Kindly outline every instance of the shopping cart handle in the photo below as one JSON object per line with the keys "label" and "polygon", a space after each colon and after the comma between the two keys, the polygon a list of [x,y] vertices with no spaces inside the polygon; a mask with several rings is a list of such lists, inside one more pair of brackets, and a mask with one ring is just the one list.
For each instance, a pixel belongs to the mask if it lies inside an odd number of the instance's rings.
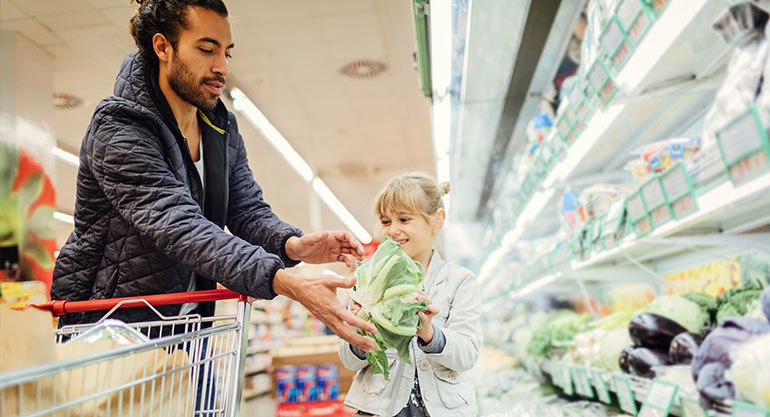
{"label": "shopping cart handle", "polygon": [[144,301],[153,306],[206,302],[230,299],[238,299],[246,302],[246,297],[236,292],[225,289],[210,290],[190,292],[163,294],[118,298],[83,301],[54,300],[43,304],[27,304],[25,309],[31,307],[51,312],[53,316],[57,317],[68,314],[80,312],[86,312],[108,310],[123,302],[118,308],[127,308],[142,307],[147,305]]}

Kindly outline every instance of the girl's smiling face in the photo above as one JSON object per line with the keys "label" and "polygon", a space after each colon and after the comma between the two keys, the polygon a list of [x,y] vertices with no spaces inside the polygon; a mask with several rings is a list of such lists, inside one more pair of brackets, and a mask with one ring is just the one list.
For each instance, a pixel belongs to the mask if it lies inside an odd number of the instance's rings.
{"label": "girl's smiling face", "polygon": [[443,222],[432,221],[431,223],[422,215],[415,213],[401,210],[397,212],[389,210],[381,215],[380,220],[384,235],[401,244],[401,249],[411,258],[421,263],[426,268],[432,254],[433,243],[435,235]]}

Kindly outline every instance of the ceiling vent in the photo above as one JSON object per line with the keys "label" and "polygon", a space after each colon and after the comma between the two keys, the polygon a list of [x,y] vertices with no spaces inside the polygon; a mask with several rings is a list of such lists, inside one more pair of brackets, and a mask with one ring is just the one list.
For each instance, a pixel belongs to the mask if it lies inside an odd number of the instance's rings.
{"label": "ceiling vent", "polygon": [[66,93],[58,92],[53,94],[54,107],[58,110],[70,110],[78,108],[83,105],[83,100],[76,96]]}
{"label": "ceiling vent", "polygon": [[361,60],[356,60],[349,63],[342,67],[341,73],[351,78],[364,79],[368,79],[376,77],[386,70],[386,65],[381,62],[365,59]]}

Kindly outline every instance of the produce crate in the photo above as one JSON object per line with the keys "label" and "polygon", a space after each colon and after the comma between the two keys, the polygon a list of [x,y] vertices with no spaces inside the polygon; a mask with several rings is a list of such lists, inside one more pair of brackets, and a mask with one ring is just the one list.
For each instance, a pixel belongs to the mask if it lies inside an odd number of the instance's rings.
{"label": "produce crate", "polygon": [[629,222],[632,226],[637,236],[640,237],[647,235],[652,231],[652,221],[644,204],[643,198],[640,189],[638,189],[626,197],[626,206]]}
{"label": "produce crate", "polygon": [[602,48],[609,58],[609,63],[611,68],[615,74],[619,73],[630,57],[633,51],[631,41],[622,28],[617,16],[613,15],[608,21],[603,30],[599,40]]}
{"label": "produce crate", "polygon": [[612,77],[609,69],[605,63],[603,57],[598,57],[591,66],[588,73],[588,81],[593,89],[595,94],[603,105],[609,104],[612,99],[617,94],[618,88]]}
{"label": "produce crate", "polygon": [[644,0],[645,4],[650,8],[655,17],[655,18],[659,18],[665,10],[671,0]]}
{"label": "produce crate", "polygon": [[643,201],[652,225],[653,230],[673,219],[673,213],[668,203],[661,182],[660,177],[657,173],[644,183],[640,188]]}
{"label": "produce crate", "polygon": [[770,170],[770,164],[768,160],[770,153],[770,143],[768,131],[763,127],[756,107],[752,106],[746,111],[715,133],[722,158],[726,168],[729,179],[736,185],[746,182]]}
{"label": "produce crate", "polygon": [[684,165],[684,161],[680,161],[659,175],[667,203],[670,207],[674,218],[679,219],[697,210],[698,208],[694,185],[692,180]]}
{"label": "produce crate", "polygon": [[637,48],[644,37],[649,31],[653,24],[655,17],[655,13],[647,3],[641,0],[621,0],[615,10],[615,15],[620,26],[629,41],[633,51]]}

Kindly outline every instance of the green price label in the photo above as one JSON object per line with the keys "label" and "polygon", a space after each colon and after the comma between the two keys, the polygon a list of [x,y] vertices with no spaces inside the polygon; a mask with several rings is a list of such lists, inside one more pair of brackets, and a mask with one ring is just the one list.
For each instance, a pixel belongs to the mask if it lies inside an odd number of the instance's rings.
{"label": "green price label", "polygon": [[615,383],[616,391],[620,405],[620,409],[632,415],[636,416],[638,411],[636,405],[633,392],[630,385],[628,377],[626,375],[618,374],[613,374],[613,380]]}
{"label": "green price label", "polygon": [[709,412],[701,407],[697,399],[690,397],[680,396],[680,405],[682,412],[683,417],[710,417]]}
{"label": "green price label", "polygon": [[584,367],[574,367],[573,370],[574,379],[576,386],[580,387],[578,393],[585,397],[592,398],[594,397],[593,391],[589,377],[588,370]]}
{"label": "green price label", "polygon": [[553,385],[557,386],[561,386],[561,373],[556,362],[551,362],[550,368],[551,378]]}
{"label": "green price label", "polygon": [[565,365],[561,366],[562,379],[564,384],[562,387],[566,395],[572,395],[574,394],[572,382],[570,372],[570,368]]}
{"label": "green price label", "polygon": [[754,404],[738,401],[734,401],[732,408],[732,417],[767,417],[770,415],[767,409],[761,407]]}
{"label": "green price label", "polygon": [[591,371],[592,382],[596,390],[597,396],[600,401],[606,404],[611,404],[612,401],[606,384],[604,380],[604,372],[597,369]]}
{"label": "green price label", "polygon": [[654,380],[649,390],[640,412],[638,416],[645,417],[667,417],[674,402],[678,389],[678,385],[658,380]]}

